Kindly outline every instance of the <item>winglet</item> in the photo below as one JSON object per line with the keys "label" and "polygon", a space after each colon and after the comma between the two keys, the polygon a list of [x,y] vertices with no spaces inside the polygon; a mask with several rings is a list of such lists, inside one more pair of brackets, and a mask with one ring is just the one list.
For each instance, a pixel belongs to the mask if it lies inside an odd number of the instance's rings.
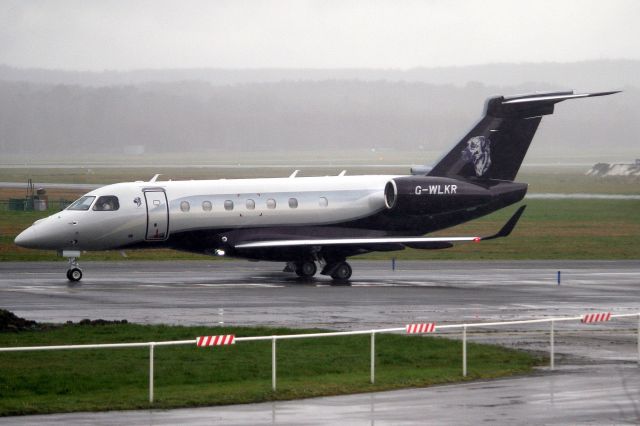
{"label": "winglet", "polygon": [[482,237],[481,240],[488,240],[497,238],[506,237],[512,232],[525,209],[527,205],[522,205],[515,213],[507,222],[497,233],[487,237]]}
{"label": "winglet", "polygon": [[507,97],[503,97],[502,104],[533,103],[538,102],[551,102],[555,103],[570,99],[590,97],[604,96],[622,92],[619,89],[614,91],[586,93],[574,93],[573,91],[565,92],[543,93]]}

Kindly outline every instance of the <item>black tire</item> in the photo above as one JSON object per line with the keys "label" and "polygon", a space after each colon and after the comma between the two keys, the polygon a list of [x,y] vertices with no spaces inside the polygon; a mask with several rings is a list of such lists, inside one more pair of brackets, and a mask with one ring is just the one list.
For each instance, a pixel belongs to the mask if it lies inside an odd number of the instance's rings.
{"label": "black tire", "polygon": [[346,262],[342,262],[336,266],[331,275],[334,280],[338,280],[343,281],[349,280],[352,274],[352,269],[350,265]]}
{"label": "black tire", "polygon": [[77,282],[81,280],[83,275],[81,270],[78,268],[73,268],[67,271],[67,277],[69,281],[73,282]]}
{"label": "black tire", "polygon": [[317,272],[317,268],[315,262],[311,261],[306,261],[300,263],[296,265],[296,274],[300,277],[305,278],[309,278],[314,276]]}

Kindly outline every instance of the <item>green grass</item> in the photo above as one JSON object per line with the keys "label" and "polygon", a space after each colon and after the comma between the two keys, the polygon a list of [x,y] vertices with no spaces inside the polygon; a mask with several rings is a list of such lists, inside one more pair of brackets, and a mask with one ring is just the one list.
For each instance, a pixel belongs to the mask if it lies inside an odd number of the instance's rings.
{"label": "green grass", "polygon": [[[422,386],[527,373],[544,360],[527,353],[490,345],[468,344],[468,378],[461,377],[461,343],[443,338],[395,335],[378,335],[376,339],[376,385],[369,384],[370,353],[369,336],[352,336],[278,341],[278,391],[271,391],[271,342],[246,342],[227,347],[199,348],[192,346],[159,347],[155,348],[155,401],[151,406],[148,401],[149,352],[147,348],[7,353],[0,353],[0,415],[11,415],[96,410],[181,407],[266,401]],[[200,335],[234,333],[238,336],[285,334],[318,331],[262,328],[222,328],[132,325],[74,325],[56,326],[47,330],[0,334],[0,347],[12,346],[177,340],[190,339]]]}
{"label": "green grass", "polygon": [[[451,249],[441,250],[406,250],[389,253],[374,253],[359,257],[369,259],[388,259],[392,258],[423,260],[542,259],[640,259],[640,244],[636,243],[640,235],[640,200],[543,200],[524,200],[528,207],[511,236],[507,238],[473,244],[460,244]],[[60,260],[54,252],[22,249],[13,244],[14,236],[38,219],[51,213],[41,212],[20,212],[0,211],[0,261],[47,260]],[[461,235],[489,235],[499,230],[515,210],[514,206],[469,223],[434,234],[450,236]],[[128,260],[165,260],[212,259],[208,257],[167,250],[127,251]],[[118,252],[90,252],[82,255],[82,260],[124,260]]]}

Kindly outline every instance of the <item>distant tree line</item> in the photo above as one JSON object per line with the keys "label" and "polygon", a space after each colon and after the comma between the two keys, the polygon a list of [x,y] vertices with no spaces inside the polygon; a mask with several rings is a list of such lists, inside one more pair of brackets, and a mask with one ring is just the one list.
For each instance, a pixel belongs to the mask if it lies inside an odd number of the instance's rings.
{"label": "distant tree line", "polygon": [[[420,148],[441,150],[449,146],[465,132],[480,116],[484,99],[492,94],[511,94],[537,90],[560,89],[551,85],[532,84],[504,87],[472,83],[461,86],[384,81],[328,80],[324,81],[290,81],[221,85],[192,81],[97,87],[89,86],[0,81],[0,154],[45,156],[50,153],[89,154],[123,154],[127,146],[143,145],[146,152],[194,152],[217,150],[250,152],[296,150],[389,149],[413,151]],[[574,101],[570,107],[562,103],[562,117],[543,121],[544,133],[571,150],[600,149],[609,146],[634,149],[639,128],[640,94],[637,88],[627,87],[624,94],[601,100]]]}

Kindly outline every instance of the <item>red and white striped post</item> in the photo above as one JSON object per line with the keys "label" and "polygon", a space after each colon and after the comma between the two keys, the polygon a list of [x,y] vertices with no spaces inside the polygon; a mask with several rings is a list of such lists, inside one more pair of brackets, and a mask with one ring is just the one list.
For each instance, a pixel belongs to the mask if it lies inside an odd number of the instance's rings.
{"label": "red and white striped post", "polygon": [[611,312],[601,312],[603,313],[598,313],[584,314],[582,317],[581,322],[584,323],[589,323],[606,322],[610,320],[611,318]]}
{"label": "red and white striped post", "polygon": [[407,334],[432,333],[436,331],[436,323],[415,323],[413,324],[406,324],[406,330]]}
{"label": "red and white striped post", "polygon": [[196,345],[199,347],[222,346],[235,344],[235,335],[216,335],[214,336],[201,336],[197,337],[196,341]]}

